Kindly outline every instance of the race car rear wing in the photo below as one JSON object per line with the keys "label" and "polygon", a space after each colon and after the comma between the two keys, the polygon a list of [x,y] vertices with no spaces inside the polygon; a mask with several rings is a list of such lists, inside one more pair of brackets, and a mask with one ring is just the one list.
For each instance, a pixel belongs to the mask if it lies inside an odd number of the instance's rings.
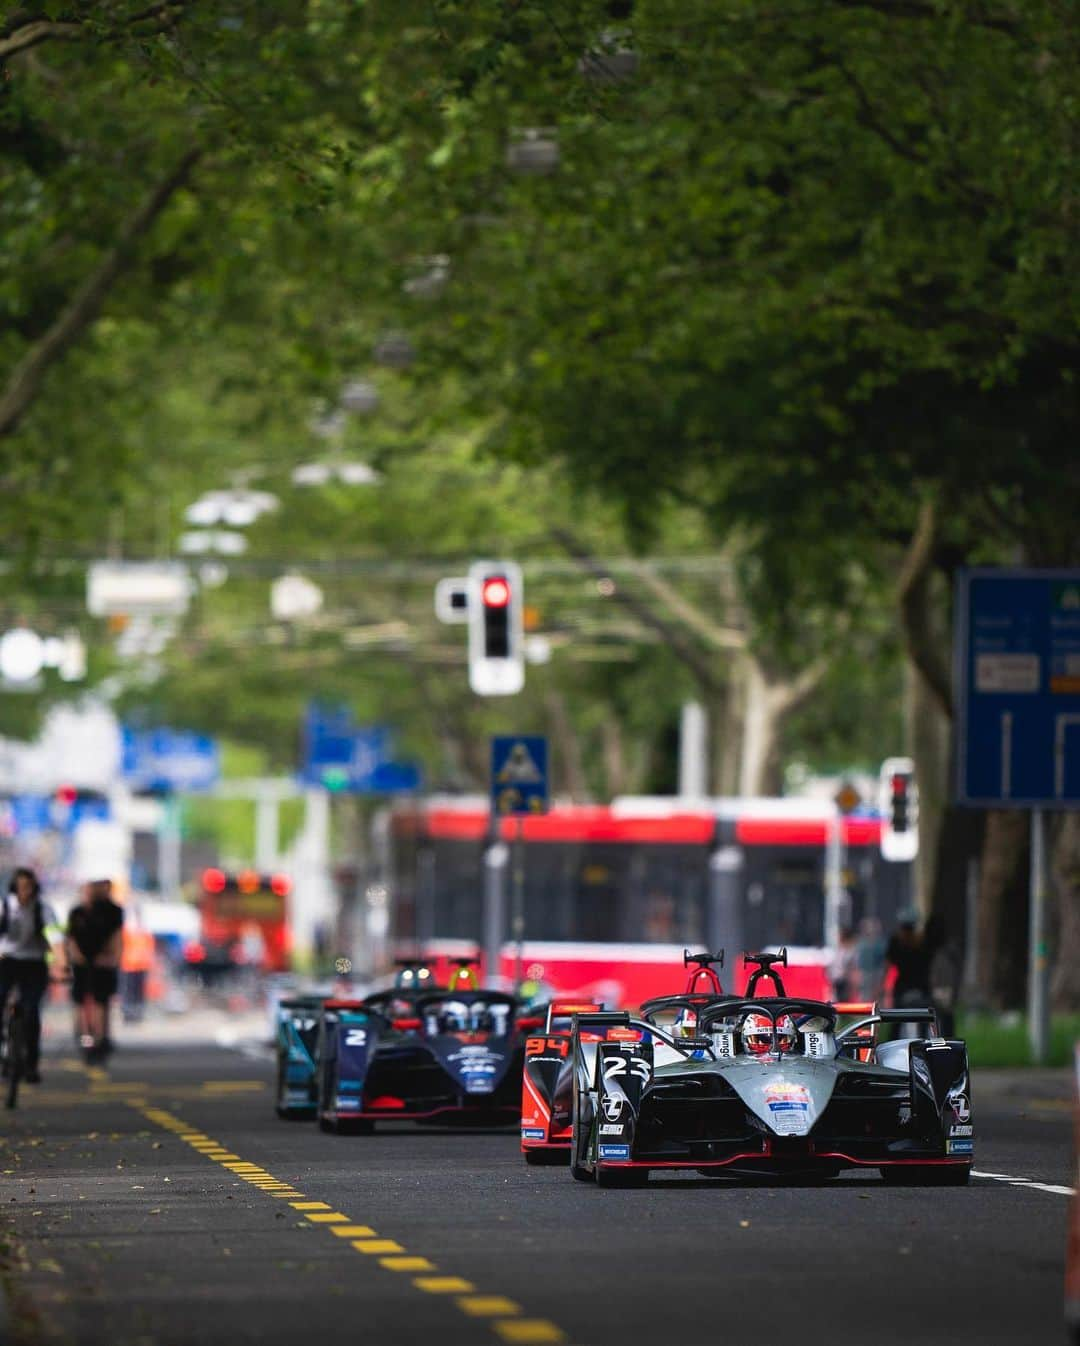
{"label": "race car rear wing", "polygon": [[928,1023],[936,1034],[937,1027],[937,1013],[932,1007],[879,1008],[872,1014],[850,1025],[836,1035],[837,1050],[865,1047],[867,1040],[867,1029],[872,1030],[878,1024]]}
{"label": "race car rear wing", "polygon": [[647,1039],[656,1039],[687,1057],[691,1057],[697,1052],[707,1052],[716,1059],[711,1038],[675,1038],[654,1024],[631,1015],[627,1010],[596,1013],[580,1014],[574,1016],[574,1031],[627,1030],[640,1032]]}

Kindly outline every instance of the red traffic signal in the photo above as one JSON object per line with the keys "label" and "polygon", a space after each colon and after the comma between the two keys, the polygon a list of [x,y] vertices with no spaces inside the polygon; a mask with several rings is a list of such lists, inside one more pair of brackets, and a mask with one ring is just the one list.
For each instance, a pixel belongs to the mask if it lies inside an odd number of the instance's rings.
{"label": "red traffic signal", "polygon": [[215,868],[207,868],[202,875],[202,886],[207,893],[214,894],[222,893],[226,886],[226,875],[222,870]]}
{"label": "red traffic signal", "polygon": [[482,588],[482,601],[487,608],[504,608],[509,605],[511,597],[511,588],[505,577],[498,575],[493,575],[484,580]]}

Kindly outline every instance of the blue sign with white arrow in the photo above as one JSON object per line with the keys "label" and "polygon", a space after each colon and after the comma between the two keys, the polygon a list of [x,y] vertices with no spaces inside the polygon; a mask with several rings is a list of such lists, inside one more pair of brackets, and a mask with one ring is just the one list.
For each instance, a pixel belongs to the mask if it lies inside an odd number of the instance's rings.
{"label": "blue sign with white arrow", "polygon": [[209,736],[166,728],[143,730],[124,725],[121,732],[122,753],[121,768],[123,778],[132,789],[137,791],[166,793],[175,791],[196,792],[213,788],[220,778],[220,753],[217,741]]}
{"label": "blue sign with white arrow", "polygon": [[348,706],[328,706],[314,703],[308,706],[304,722],[304,754],[299,775],[304,784],[350,793],[385,794],[416,791],[420,788],[421,776],[418,765],[393,761],[393,735],[388,726],[356,726]]}
{"label": "blue sign with white arrow", "polygon": [[963,570],[958,577],[956,601],[957,796],[960,803],[991,807],[1080,808],[1080,571],[988,569]]}

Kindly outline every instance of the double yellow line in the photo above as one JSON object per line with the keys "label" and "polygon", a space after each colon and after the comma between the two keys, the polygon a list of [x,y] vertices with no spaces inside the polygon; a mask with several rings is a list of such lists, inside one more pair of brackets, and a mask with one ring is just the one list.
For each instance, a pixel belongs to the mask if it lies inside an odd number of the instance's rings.
{"label": "double yellow line", "polygon": [[452,1296],[456,1308],[473,1319],[487,1319],[498,1339],[514,1346],[544,1346],[565,1341],[565,1334],[553,1323],[545,1319],[524,1317],[520,1304],[503,1296],[479,1293],[473,1283],[460,1277],[440,1274],[437,1265],[425,1257],[412,1254],[396,1240],[380,1236],[374,1228],[358,1223],[324,1202],[311,1200],[293,1185],[278,1179],[266,1170],[245,1160],[206,1134],[196,1130],[166,1110],[146,1105],[134,1105],[148,1121],[174,1134],[200,1154],[273,1197],[285,1201],[314,1225],[325,1227],[332,1236],[349,1241],[351,1247],[362,1255],[374,1257],[382,1268],[393,1273],[414,1273],[412,1286],[425,1293]]}

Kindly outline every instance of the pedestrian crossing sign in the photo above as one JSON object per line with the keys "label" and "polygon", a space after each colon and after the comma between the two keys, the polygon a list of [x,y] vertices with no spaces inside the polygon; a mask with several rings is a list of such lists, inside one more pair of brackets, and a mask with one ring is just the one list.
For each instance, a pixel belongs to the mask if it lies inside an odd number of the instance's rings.
{"label": "pedestrian crossing sign", "polygon": [[548,804],[548,763],[547,740],[541,736],[510,735],[493,737],[491,744],[491,795],[493,812],[498,816],[533,815],[546,812]]}

